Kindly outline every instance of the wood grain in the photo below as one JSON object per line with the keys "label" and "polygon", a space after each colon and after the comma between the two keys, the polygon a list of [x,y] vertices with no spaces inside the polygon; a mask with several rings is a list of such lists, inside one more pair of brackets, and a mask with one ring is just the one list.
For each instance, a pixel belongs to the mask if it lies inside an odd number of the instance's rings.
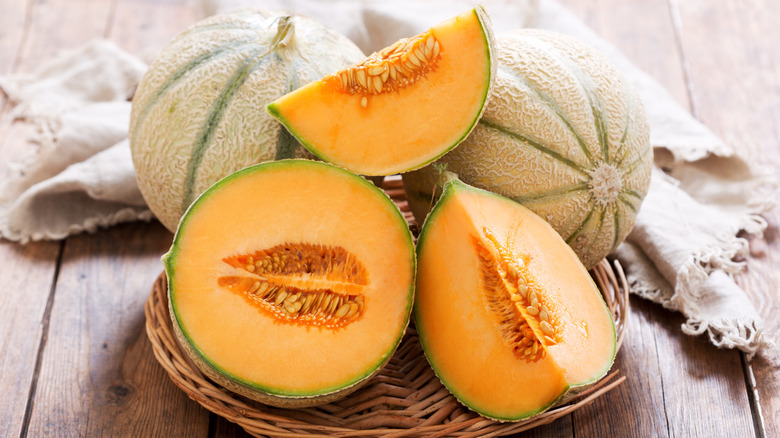
{"label": "wood grain", "polygon": [[59,242],[42,242],[23,246],[5,241],[0,241],[0,296],[0,340],[0,388],[3,394],[0,398],[0,436],[19,436],[23,428],[30,392],[36,378],[38,354],[47,324],[50,296],[55,278],[57,259],[60,249]]}
{"label": "wood grain", "polygon": [[[51,320],[28,319],[38,331],[50,329],[36,337],[19,330],[33,346],[19,346],[14,337],[8,344],[17,348],[18,354],[4,353],[3,360],[23,360],[22,352],[31,357],[31,366],[9,367],[19,372],[2,375],[18,382],[20,396],[11,393],[3,402],[10,421],[2,421],[13,433],[31,436],[142,436],[207,435],[209,416],[173,385],[155,362],[143,328],[143,303],[161,266],[158,258],[170,243],[170,234],[156,223],[151,225],[130,225],[67,240],[62,280],[50,296],[53,274],[41,275],[32,270],[33,264],[16,272],[47,283],[43,294],[37,293],[32,282],[30,296],[18,294],[13,298],[27,300],[28,315],[34,314],[37,295],[43,295],[43,306],[50,297]],[[168,3],[169,16],[153,14],[147,3],[146,14],[117,17],[117,4],[111,1],[89,2],[48,1],[30,3],[27,20],[20,20],[27,32],[24,45],[15,50],[17,71],[29,71],[63,50],[70,49],[97,37],[108,37],[112,30],[129,31],[123,25],[140,27],[144,16],[180,20],[188,15],[174,13],[177,5]],[[29,127],[22,123],[14,123],[6,131],[5,142],[19,157],[28,147]],[[167,38],[171,30],[160,22],[141,33],[151,39],[155,33],[166,33],[159,38]],[[29,423],[25,424],[24,409],[31,386],[35,389],[30,405]],[[42,349],[39,375],[30,377],[34,370],[40,344]],[[20,251],[8,257],[24,262],[22,247],[10,246]],[[53,271],[60,243],[49,243],[54,250],[51,266]],[[3,284],[16,286],[17,282],[3,278]],[[3,321],[19,322],[10,316]],[[179,1],[179,13],[185,9]],[[0,261],[6,255],[0,250]],[[145,47],[133,47],[139,52]],[[22,323],[17,328],[26,329]]]}
{"label": "wood grain", "polygon": [[[0,385],[3,395],[0,399],[0,436],[20,436],[24,430],[26,416],[29,411],[31,391],[34,392],[40,348],[45,336],[61,246],[59,242],[39,242],[23,246],[4,240],[0,240],[0,324]],[[0,22],[0,76],[14,72],[21,49],[29,30],[29,9],[26,1],[3,4]],[[0,180],[5,180],[10,174],[8,162],[24,155],[23,142],[20,142],[22,131],[12,129],[11,105],[4,94],[0,92],[0,156],[2,160],[0,167]]]}
{"label": "wood grain", "polygon": [[194,6],[196,2],[177,0],[171,0],[163,2],[153,2],[141,0],[118,0],[110,29],[110,39],[123,48],[140,57],[147,62],[151,61],[162,48],[174,37],[202,17],[200,9]]}
{"label": "wood grain", "polygon": [[[0,75],[8,75],[14,73],[26,35],[29,33],[29,19],[31,14],[26,2],[19,1],[7,5],[3,4],[3,12],[0,16],[0,50]],[[10,146],[4,149],[4,145],[8,143],[6,139],[12,124],[12,118],[10,111],[12,105],[5,93],[0,92],[0,155],[4,158],[3,163],[9,163]],[[6,176],[7,169],[4,164],[0,169],[0,179]]]}
{"label": "wood grain", "polygon": [[31,11],[29,33],[25,40],[16,63],[17,71],[31,71],[33,67],[40,65],[44,61],[52,58],[64,49],[70,49],[84,43],[93,38],[105,36],[108,16],[111,10],[111,1],[79,0],[33,0],[30,6]]}
{"label": "wood grain", "polygon": [[[654,341],[636,349],[626,349],[625,363],[637,365],[629,375],[648,385],[644,388],[632,387],[628,399],[619,400],[624,387],[599,401],[591,408],[575,414],[575,428],[585,427],[592,436],[616,434],[622,436],[659,436],[664,428],[669,436],[751,436],[755,433],[740,355],[737,351],[716,350],[704,337],[692,338],[681,333],[682,317],[649,303],[633,314],[638,317],[645,312],[645,325],[640,334],[633,330],[630,336],[652,337]],[[625,2],[614,0],[601,0],[594,2],[562,1],[580,15],[596,32],[619,48],[626,56],[656,79],[685,107],[693,109],[690,99],[692,90],[696,88],[696,79],[688,75],[688,53],[680,44],[680,30],[674,3],[646,2]],[[648,428],[620,420],[637,416],[635,405],[647,410],[642,417]],[[614,420],[607,423],[594,409],[608,407],[603,412]],[[593,420],[584,425],[578,424],[579,415]],[[707,22],[699,22],[698,26],[719,29]]]}
{"label": "wood grain", "polygon": [[668,437],[669,433],[667,427],[667,415],[664,399],[664,389],[658,377],[662,375],[662,362],[659,357],[657,341],[658,323],[658,314],[665,312],[654,304],[633,295],[630,300],[631,315],[625,340],[617,357],[613,369],[619,369],[627,378],[626,382],[605,396],[598,399],[592,404],[572,414],[574,418],[575,436],[603,436]]}
{"label": "wood grain", "polygon": [[[777,128],[777,122],[780,118],[780,60],[776,43],[780,40],[780,29],[777,24],[780,13],[780,4],[773,1],[752,0],[748,2],[731,0],[714,3],[698,0],[679,2],[681,46],[688,58],[690,79],[694,86],[691,92],[693,105],[702,121],[731,145],[751,164],[762,167],[771,174],[780,175],[780,132]],[[766,215],[770,226],[763,239],[755,239],[751,244],[753,256],[747,262],[747,271],[736,279],[752,298],[768,325],[767,330],[772,333],[780,333],[780,320],[776,316],[780,310],[780,240],[778,236],[780,209],[776,208]],[[757,386],[755,394],[760,412],[756,411],[756,421],[759,435],[769,437],[780,436],[780,372],[780,352],[775,349],[760,354],[748,370],[748,384]]]}
{"label": "wood grain", "polygon": [[172,383],[156,362],[144,330],[143,306],[154,280],[161,270],[160,255],[170,246],[171,234],[156,222],[150,224],[130,224],[119,226],[91,235],[79,235],[68,239],[64,251],[51,316],[49,333],[38,380],[38,388],[29,425],[29,436],[205,436],[208,429],[208,413],[192,402]]}

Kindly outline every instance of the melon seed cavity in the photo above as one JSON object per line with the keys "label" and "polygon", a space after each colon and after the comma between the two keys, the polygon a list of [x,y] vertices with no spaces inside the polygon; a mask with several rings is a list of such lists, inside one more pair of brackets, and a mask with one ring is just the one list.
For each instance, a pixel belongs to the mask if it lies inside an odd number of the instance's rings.
{"label": "melon seed cavity", "polygon": [[547,353],[546,348],[560,342],[560,335],[556,327],[556,320],[541,289],[534,282],[527,269],[527,261],[513,253],[509,245],[502,245],[488,228],[483,228],[484,237],[473,236],[472,240],[479,260],[484,299],[490,311],[495,317],[502,337],[517,358],[530,362],[534,362],[545,357]]}
{"label": "melon seed cavity", "polygon": [[278,321],[284,323],[331,328],[343,327],[356,320],[364,313],[365,301],[361,292],[368,283],[368,272],[360,261],[345,248],[303,243],[286,243],[248,254],[228,257],[222,260],[234,268],[243,271],[243,275],[223,276],[218,279],[218,285],[241,295]]}
{"label": "melon seed cavity", "polygon": [[[339,80],[341,90],[350,94],[372,95],[394,91],[411,85],[424,78],[427,73],[435,68],[440,57],[441,45],[430,30],[411,38],[401,39],[393,45],[372,54],[359,64],[349,67],[333,75]],[[366,107],[366,101],[362,100],[361,105]]]}

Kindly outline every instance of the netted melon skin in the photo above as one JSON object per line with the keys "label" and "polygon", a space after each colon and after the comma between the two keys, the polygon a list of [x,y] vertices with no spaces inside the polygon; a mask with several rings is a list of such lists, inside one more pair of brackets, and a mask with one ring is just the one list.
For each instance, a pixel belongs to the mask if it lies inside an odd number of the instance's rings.
{"label": "netted melon skin", "polygon": [[649,185],[653,159],[652,147],[649,142],[649,127],[643,104],[632,84],[598,51],[573,38],[548,31],[525,29],[501,33],[497,38],[498,68],[495,87],[482,119],[468,138],[455,149],[430,166],[403,176],[410,206],[418,221],[422,221],[430,209],[438,176],[437,165],[443,165],[466,183],[516,200],[547,220],[573,249],[587,268],[592,268],[623,241],[632,228]]}
{"label": "netted melon skin", "polygon": [[130,144],[139,188],[150,209],[166,228],[174,232],[181,216],[194,199],[214,182],[235,171],[260,162],[287,158],[312,157],[263,109],[268,102],[298,87],[359,61],[365,55],[349,39],[311,19],[283,12],[258,9],[244,9],[206,18],[172,39],[150,66],[134,95],[130,126]]}

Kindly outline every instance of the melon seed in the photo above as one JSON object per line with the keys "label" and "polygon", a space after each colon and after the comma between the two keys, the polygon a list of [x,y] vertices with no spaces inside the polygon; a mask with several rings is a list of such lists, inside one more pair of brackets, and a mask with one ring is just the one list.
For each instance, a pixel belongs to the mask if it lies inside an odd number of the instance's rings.
{"label": "melon seed", "polygon": [[384,64],[376,66],[370,67],[369,67],[367,71],[369,75],[374,76],[380,75],[384,73],[387,69],[387,66]]}
{"label": "melon seed", "polygon": [[343,318],[347,313],[349,309],[349,305],[347,304],[342,304],[338,309],[335,314],[336,319],[337,318]]}
{"label": "melon seed", "polygon": [[554,332],[551,325],[546,321],[541,321],[539,325],[541,329],[545,334],[545,335],[553,337],[554,333]]}
{"label": "melon seed", "polygon": [[385,92],[394,91],[412,84],[423,77],[435,67],[438,53],[438,42],[432,34],[425,33],[412,38],[399,40],[392,46],[372,54],[361,63],[343,70],[335,74],[338,78],[338,83],[343,91],[353,94],[379,94]]}
{"label": "melon seed", "polygon": [[358,304],[354,302],[350,302],[349,304],[348,302],[349,308],[347,312],[344,316],[347,318],[351,318],[352,316],[356,316],[358,315],[358,311],[360,308]]}
{"label": "melon seed", "polygon": [[[358,293],[348,295],[344,293],[344,284],[348,284],[350,290],[359,289],[368,284],[368,272],[357,258],[342,248],[321,245],[285,243],[267,249],[244,255],[233,256],[223,259],[226,263],[251,275],[251,282],[240,283],[250,285],[241,292],[249,299],[267,311],[275,319],[284,322],[333,328],[341,327],[358,318],[364,310],[364,297]],[[220,277],[219,284],[232,291],[241,277]],[[334,282],[335,291],[322,286],[323,282]],[[272,281],[262,276],[270,273],[281,277]],[[381,76],[371,76],[371,83],[377,80],[381,83]],[[315,280],[318,288],[310,290],[311,280]]]}
{"label": "melon seed", "polygon": [[364,88],[367,88],[367,84],[365,70],[359,68],[356,72],[356,77],[358,84]]}
{"label": "melon seed", "polygon": [[514,255],[510,246],[501,244],[489,229],[484,229],[487,240],[475,236],[473,240],[480,264],[480,276],[488,305],[495,315],[500,326],[500,331],[517,357],[529,361],[535,361],[547,355],[542,345],[554,345],[558,342],[554,327],[551,322],[549,309],[539,301],[543,296],[541,290],[529,287],[533,283],[526,272],[523,258]]}

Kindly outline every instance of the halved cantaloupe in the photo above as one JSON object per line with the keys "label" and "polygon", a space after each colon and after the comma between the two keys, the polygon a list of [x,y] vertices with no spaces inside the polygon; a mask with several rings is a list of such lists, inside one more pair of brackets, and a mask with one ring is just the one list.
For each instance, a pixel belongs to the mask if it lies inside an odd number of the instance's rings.
{"label": "halved cantaloupe", "polygon": [[603,299],[588,273],[570,248],[545,221],[521,205],[507,198],[474,188],[454,179],[445,184],[443,194],[423,226],[418,243],[418,270],[416,299],[414,312],[416,325],[425,353],[439,378],[462,403],[484,416],[505,421],[522,420],[549,409],[569,391],[591,384],[606,374],[616,355],[616,341],[614,323]]}
{"label": "halved cantaloupe", "polygon": [[442,23],[414,37],[400,40],[393,45],[371,55],[360,63],[302,87],[273,101],[267,108],[307,149],[320,158],[364,175],[388,175],[416,169],[434,160],[456,146],[474,127],[483,111],[494,75],[492,32],[488,18],[483,8],[479,7]]}
{"label": "halved cantaloupe", "polygon": [[309,406],[332,401],[358,388],[392,356],[409,322],[413,298],[415,259],[411,234],[399,210],[382,191],[361,177],[329,164],[303,160],[285,160],[252,166],[222,179],[200,196],[183,217],[171,249],[163,258],[168,279],[171,315],[178,338],[189,355],[203,372],[224,386],[240,394],[268,404],[289,407]]}

